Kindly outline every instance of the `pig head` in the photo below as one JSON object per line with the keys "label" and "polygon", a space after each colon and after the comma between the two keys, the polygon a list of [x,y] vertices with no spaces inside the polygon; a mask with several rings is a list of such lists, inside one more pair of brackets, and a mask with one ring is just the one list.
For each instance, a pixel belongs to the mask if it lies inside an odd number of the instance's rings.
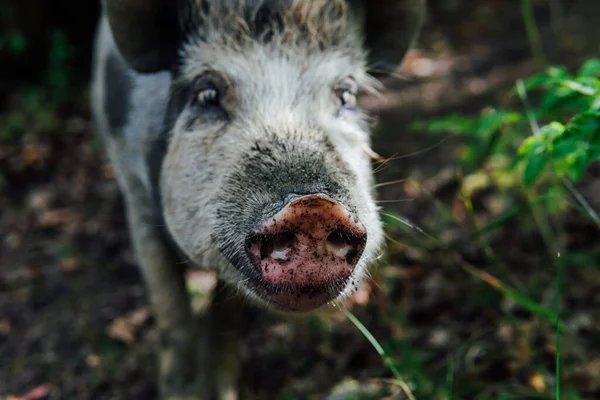
{"label": "pig head", "polygon": [[[368,71],[381,72],[397,64],[406,50],[421,19],[419,1],[383,2],[310,1],[184,2],[124,0],[105,2],[109,21],[118,48],[125,61],[138,72],[171,71],[172,77],[164,128],[165,151],[158,172],[150,184],[155,185],[161,213],[169,233],[183,253],[196,264],[220,271],[222,278],[253,299],[286,311],[308,311],[351,291],[364,276],[368,265],[378,254],[382,240],[381,224],[373,197],[370,161],[365,149],[369,147],[368,120],[357,104],[358,93],[375,90],[377,84]],[[296,197],[322,195],[322,201],[303,202],[311,205],[294,211],[310,213],[310,220],[300,225],[281,216],[276,229],[264,225],[278,213],[282,213]],[[290,256],[273,257],[285,245]],[[326,212],[327,203],[339,209],[337,213]]]}

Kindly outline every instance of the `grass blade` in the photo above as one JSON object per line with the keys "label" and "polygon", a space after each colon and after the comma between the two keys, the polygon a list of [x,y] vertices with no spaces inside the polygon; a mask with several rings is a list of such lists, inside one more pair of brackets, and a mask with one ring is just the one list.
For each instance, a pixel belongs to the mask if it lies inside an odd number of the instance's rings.
{"label": "grass blade", "polygon": [[463,262],[461,264],[462,268],[470,274],[485,282],[506,296],[524,307],[533,313],[545,318],[556,326],[558,332],[563,333],[568,332],[568,327],[559,319],[559,315],[549,310],[529,299],[519,294],[490,274]]}
{"label": "grass blade", "polygon": [[394,376],[400,386],[410,400],[416,400],[409,386],[404,380],[390,358],[385,352],[383,348],[376,339],[360,321],[348,310],[344,307],[341,308],[343,312],[349,320],[353,323],[372,345],[381,357]]}

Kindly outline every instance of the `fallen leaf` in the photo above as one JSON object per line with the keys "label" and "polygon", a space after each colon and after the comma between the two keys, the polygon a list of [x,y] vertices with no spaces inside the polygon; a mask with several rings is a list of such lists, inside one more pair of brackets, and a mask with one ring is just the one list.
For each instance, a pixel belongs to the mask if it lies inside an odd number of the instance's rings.
{"label": "fallen leaf", "polygon": [[33,144],[28,144],[22,151],[20,156],[23,166],[28,167],[30,166],[41,167],[43,163],[43,157],[42,153],[39,148],[39,147]]}
{"label": "fallen leaf", "polygon": [[42,399],[48,396],[50,391],[49,387],[47,384],[43,384],[38,386],[30,391],[28,393],[24,395],[24,398],[28,400],[35,400]]}
{"label": "fallen leaf", "polygon": [[52,192],[45,190],[39,190],[34,192],[30,195],[29,202],[29,206],[35,210],[39,212],[43,211],[49,208],[49,206],[52,200]]}
{"label": "fallen leaf", "polygon": [[67,272],[71,272],[75,270],[79,267],[80,263],[78,259],[74,257],[67,257],[62,259],[61,258],[60,264],[61,262],[61,268],[62,270]]}
{"label": "fallen leaf", "polygon": [[216,286],[217,280],[216,274],[210,272],[198,270],[193,270],[186,273],[186,284],[191,297],[191,304],[192,312],[196,315],[204,315],[207,310],[211,300],[213,292]]}
{"label": "fallen leaf", "polygon": [[535,372],[529,379],[529,385],[537,391],[537,392],[542,393],[545,391],[545,382],[544,378],[541,373]]}
{"label": "fallen leaf", "polygon": [[5,318],[4,319],[0,319],[0,335],[8,335],[11,331],[11,324],[9,320]]}
{"label": "fallen leaf", "polygon": [[129,319],[132,324],[137,327],[141,326],[150,316],[151,314],[151,308],[148,306],[139,309],[129,314]]}
{"label": "fallen leaf", "polygon": [[596,379],[600,380],[600,357],[592,360],[588,363],[586,364],[585,368],[588,373]]}
{"label": "fallen leaf", "polygon": [[192,293],[204,294],[205,293],[210,294],[216,286],[217,280],[216,274],[210,272],[199,270],[193,270],[186,273],[186,283],[188,290]]}
{"label": "fallen leaf", "polygon": [[64,208],[66,209],[54,209],[45,211],[40,214],[40,223],[42,227],[53,227],[69,223],[74,220],[76,216],[71,210]]}
{"label": "fallen leaf", "polygon": [[50,392],[50,388],[48,384],[43,384],[36,387],[25,394],[21,396],[13,395],[8,395],[5,397],[0,397],[0,400],[40,400],[46,398]]}
{"label": "fallen leaf", "polygon": [[135,334],[142,324],[148,319],[151,314],[151,310],[150,307],[146,306],[113,320],[111,324],[108,328],[107,334],[114,339],[120,340],[129,345],[133,344],[135,341]]}
{"label": "fallen leaf", "polygon": [[91,353],[93,354],[89,354],[86,358],[86,362],[90,367],[94,368],[100,365],[101,361],[101,359],[97,354]]}

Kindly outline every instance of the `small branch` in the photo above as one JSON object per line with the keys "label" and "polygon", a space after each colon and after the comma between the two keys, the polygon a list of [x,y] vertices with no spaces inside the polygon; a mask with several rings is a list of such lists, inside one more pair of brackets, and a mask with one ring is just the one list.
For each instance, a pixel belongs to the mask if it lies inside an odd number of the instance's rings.
{"label": "small branch", "polygon": [[533,7],[531,0],[521,0],[521,12],[533,56],[538,68],[542,69],[547,65],[538,27],[535,19]]}

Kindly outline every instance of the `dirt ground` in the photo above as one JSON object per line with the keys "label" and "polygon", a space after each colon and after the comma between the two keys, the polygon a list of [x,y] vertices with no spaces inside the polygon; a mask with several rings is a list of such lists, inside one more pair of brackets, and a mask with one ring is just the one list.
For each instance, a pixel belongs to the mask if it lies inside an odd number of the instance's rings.
{"label": "dirt ground", "polygon": [[[20,137],[0,140],[0,396],[18,396],[22,399],[156,399],[154,348],[156,338],[145,289],[133,257],[123,213],[123,203],[110,167],[93,135],[85,90],[74,93],[72,102],[57,111],[58,125],[50,132],[23,131]],[[373,282],[354,299],[352,310],[411,374],[416,385],[428,385],[424,377],[447,373],[447,365],[453,365],[453,385],[461,389],[460,399],[483,398],[503,386],[516,398],[546,399],[539,387],[551,384],[555,372],[555,336],[549,323],[507,300],[485,284],[465,273],[447,253],[426,252],[426,239],[414,229],[394,237],[402,242],[389,241],[389,256],[375,272]],[[485,1],[479,7],[436,10],[417,49],[408,57],[401,72],[411,79],[392,80],[383,102],[367,98],[364,103],[380,115],[381,122],[375,138],[375,150],[385,156],[414,154],[391,163],[375,175],[380,183],[410,176],[432,190],[437,201],[452,206],[453,192],[443,187],[448,175],[453,173],[455,141],[409,131],[409,121],[454,112],[476,112],[485,105],[501,103],[513,82],[536,71],[517,9],[505,10],[503,1]],[[241,387],[247,399],[322,399],[347,377],[376,392],[382,387],[393,396],[394,388],[385,380],[391,377],[380,356],[339,310],[326,310],[302,321],[287,321],[254,309],[244,341]],[[563,319],[572,332],[562,342],[564,390],[577,390],[580,399],[600,399],[600,271],[597,260],[587,259],[565,272],[562,301]],[[539,235],[520,231],[510,221],[494,239],[495,249],[508,267],[504,278],[517,285],[526,282],[524,292],[543,293],[539,301],[549,305],[555,278]],[[590,36],[600,7],[576,1],[558,38],[552,34],[552,13],[540,12],[549,60],[576,66],[583,56],[600,50]],[[381,200],[412,199],[406,202],[382,203],[386,210],[396,210],[429,232],[437,230],[438,211],[432,199],[401,184],[381,187]],[[600,254],[600,234],[589,220],[572,211],[561,218],[561,240],[570,251],[585,248],[588,253]],[[600,210],[600,169],[593,169],[579,189]],[[483,267],[489,263],[475,243],[460,250],[469,263]],[[1,113],[7,114],[22,106],[16,96],[8,96]],[[463,235],[459,227],[438,234]]]}

